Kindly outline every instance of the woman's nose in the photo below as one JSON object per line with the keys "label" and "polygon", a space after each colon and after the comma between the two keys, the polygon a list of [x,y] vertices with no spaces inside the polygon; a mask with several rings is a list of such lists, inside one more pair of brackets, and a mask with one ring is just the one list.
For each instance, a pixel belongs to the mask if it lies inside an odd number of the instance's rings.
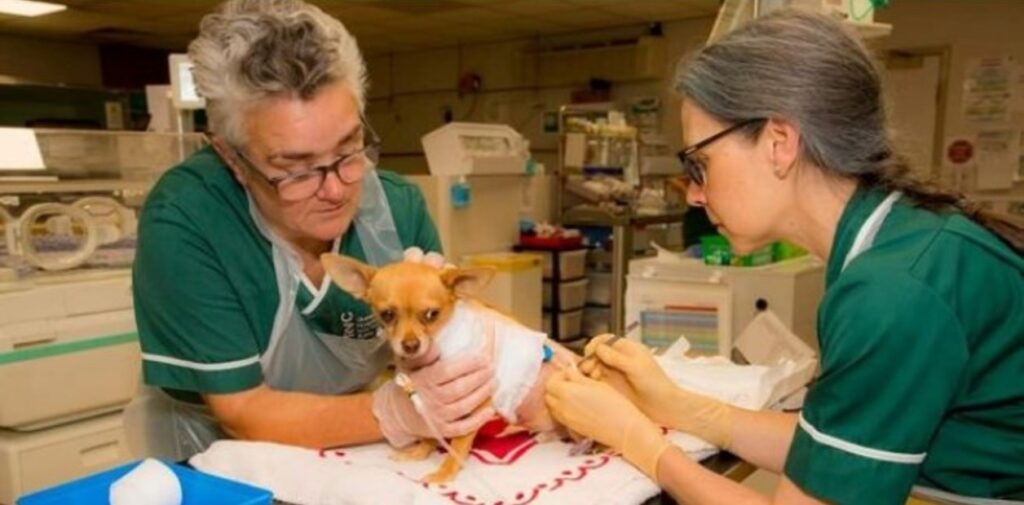
{"label": "woman's nose", "polygon": [[687,187],[686,196],[687,203],[691,206],[698,207],[703,207],[706,202],[706,197],[703,186],[690,181]]}
{"label": "woman's nose", "polygon": [[336,170],[328,170],[325,175],[325,178],[320,189],[320,197],[325,200],[338,200],[344,193],[346,184],[341,179]]}

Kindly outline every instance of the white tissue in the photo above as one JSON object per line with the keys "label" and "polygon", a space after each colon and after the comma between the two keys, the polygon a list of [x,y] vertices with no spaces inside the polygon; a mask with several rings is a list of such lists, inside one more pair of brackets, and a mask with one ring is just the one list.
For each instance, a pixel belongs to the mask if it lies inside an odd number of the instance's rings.
{"label": "white tissue", "polygon": [[111,505],[180,505],[182,501],[182,491],[180,482],[172,470],[160,461],[153,459],[146,459],[134,469],[113,483],[110,488],[109,497]]}
{"label": "white tissue", "polygon": [[801,387],[807,383],[811,375],[804,372],[808,366],[813,373],[814,359],[799,361],[782,358],[769,365],[738,365],[721,356],[691,358],[685,354],[691,346],[685,337],[681,337],[656,359],[670,379],[683,388],[704,394],[739,407],[756,410],[769,407],[784,396],[792,393],[792,389],[786,389],[780,395],[780,386],[786,386],[794,378]]}

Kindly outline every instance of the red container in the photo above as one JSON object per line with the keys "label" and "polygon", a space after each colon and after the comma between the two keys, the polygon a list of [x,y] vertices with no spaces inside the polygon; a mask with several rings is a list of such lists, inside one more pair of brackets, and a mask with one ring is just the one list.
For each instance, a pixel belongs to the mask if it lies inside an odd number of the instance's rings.
{"label": "red container", "polygon": [[520,235],[519,243],[521,247],[531,249],[555,250],[576,249],[582,247],[582,236],[564,237],[541,237],[534,235]]}

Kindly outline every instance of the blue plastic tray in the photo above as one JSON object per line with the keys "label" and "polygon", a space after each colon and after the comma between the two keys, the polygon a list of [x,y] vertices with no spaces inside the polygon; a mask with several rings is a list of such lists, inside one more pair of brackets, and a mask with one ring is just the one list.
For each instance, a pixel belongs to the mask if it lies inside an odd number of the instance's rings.
{"label": "blue plastic tray", "polygon": [[[264,489],[203,473],[179,465],[167,463],[179,480],[183,490],[182,505],[269,505],[272,500],[272,493]],[[141,463],[138,461],[97,474],[24,496],[17,501],[17,505],[51,505],[72,503],[76,505],[109,505],[109,486]]]}

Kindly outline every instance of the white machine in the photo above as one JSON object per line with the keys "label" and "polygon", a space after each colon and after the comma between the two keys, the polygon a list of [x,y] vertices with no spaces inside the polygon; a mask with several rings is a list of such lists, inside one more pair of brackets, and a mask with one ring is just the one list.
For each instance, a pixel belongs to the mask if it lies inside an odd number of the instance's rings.
{"label": "white machine", "polygon": [[530,157],[528,141],[510,126],[499,124],[452,122],[432,131],[422,137],[422,143],[427,160],[429,170],[432,175],[519,175],[525,172],[526,164]]}
{"label": "white machine", "polygon": [[169,71],[171,82],[171,97],[175,108],[185,110],[201,109],[205,107],[205,99],[199,96],[192,73],[193,63],[186,54],[172,54],[168,56],[169,64]]}
{"label": "white machine", "polygon": [[[527,168],[530,161],[529,142],[511,127],[497,124],[463,123],[449,123],[423,136],[422,142],[431,176],[408,176],[422,190],[428,210],[434,221],[447,257],[462,263],[502,265],[518,265],[514,268],[499,267],[499,273],[484,297],[486,301],[536,329],[540,326],[540,301],[541,269],[538,262],[531,260],[520,261],[509,255],[519,238],[519,221],[524,195],[530,184]],[[515,296],[523,286],[534,286],[536,297]]]}
{"label": "white machine", "polygon": [[469,123],[449,123],[423,136],[422,142],[431,175],[410,177],[420,188],[437,227],[447,256],[460,259],[463,255],[508,251],[518,242],[519,226],[519,210],[522,205],[522,188],[528,183],[526,172],[530,158],[529,143],[516,131],[505,125]]}
{"label": "white machine", "polygon": [[134,258],[137,210],[156,175],[176,163],[182,145],[190,152],[200,145],[198,135],[188,136],[97,131],[35,130],[32,136],[53,179],[21,179],[0,184],[0,310],[0,504],[13,504],[19,495],[115,466],[131,459],[121,421],[121,410],[137,392],[141,367],[131,290],[131,264]]}
{"label": "white machine", "polygon": [[794,333],[813,348],[817,349],[816,319],[817,309],[824,290],[824,264],[818,259],[808,256],[757,267],[730,267],[708,266],[698,259],[661,256],[630,261],[626,300],[626,318],[627,336],[651,346],[662,348],[669,345],[684,334],[697,352],[728,355],[735,339],[760,311],[770,310]]}

